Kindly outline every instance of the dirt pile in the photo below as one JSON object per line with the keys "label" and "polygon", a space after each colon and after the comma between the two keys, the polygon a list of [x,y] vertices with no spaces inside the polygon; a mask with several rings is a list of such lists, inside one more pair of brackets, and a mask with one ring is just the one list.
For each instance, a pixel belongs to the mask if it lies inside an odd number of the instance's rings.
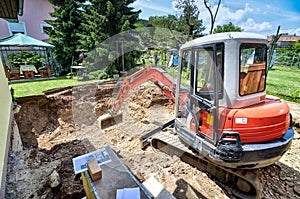
{"label": "dirt pile", "polygon": [[[131,91],[121,108],[124,122],[101,131],[98,126],[97,117],[105,113],[110,108],[114,86],[113,82],[106,84],[91,84],[57,92],[50,92],[44,97],[19,100],[20,110],[15,116],[17,121],[24,146],[24,151],[16,153],[11,151],[9,161],[8,182],[6,194],[7,198],[78,198],[84,196],[83,187],[80,183],[79,176],[75,176],[73,171],[72,158],[110,144],[141,182],[153,176],[170,192],[177,198],[234,198],[229,190],[224,190],[212,179],[206,174],[181,161],[178,157],[172,157],[157,151],[153,151],[151,147],[141,150],[139,137],[160,125],[169,121],[173,118],[174,104],[164,97],[156,87],[147,84]],[[273,165],[259,171],[260,177],[264,184],[263,198],[300,198],[300,187],[299,183],[300,175],[300,159],[299,155],[300,149],[299,133],[297,133],[291,148],[280,161]],[[51,187],[49,177],[55,170],[59,174],[60,184],[55,187]]]}

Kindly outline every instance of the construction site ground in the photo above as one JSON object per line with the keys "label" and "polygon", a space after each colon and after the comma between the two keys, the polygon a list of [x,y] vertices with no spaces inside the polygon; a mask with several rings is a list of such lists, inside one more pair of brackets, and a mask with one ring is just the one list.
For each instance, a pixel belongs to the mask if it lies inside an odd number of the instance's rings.
{"label": "construction site ground", "polygon": [[[46,199],[55,198],[83,198],[85,195],[79,175],[74,174],[72,158],[100,148],[109,145],[113,148],[139,181],[143,182],[153,176],[172,194],[177,198],[210,198],[219,199],[234,198],[230,191],[222,189],[215,180],[205,173],[183,162],[176,156],[172,157],[149,147],[141,150],[139,137],[160,125],[164,124],[174,117],[174,104],[167,99],[153,84],[146,84],[131,91],[120,109],[123,114],[123,122],[105,129],[100,129],[97,119],[100,115],[105,114],[112,104],[115,87],[115,82],[89,84],[72,88],[67,88],[47,93],[43,96],[19,98],[14,108],[15,112],[14,116],[17,123],[24,150],[10,151],[9,158],[6,185],[6,198],[42,198]],[[268,167],[259,170],[259,177],[264,184],[263,198],[300,198],[300,137],[299,133],[300,113],[300,104],[289,103],[294,118],[295,128],[295,136],[290,150],[276,163]]]}

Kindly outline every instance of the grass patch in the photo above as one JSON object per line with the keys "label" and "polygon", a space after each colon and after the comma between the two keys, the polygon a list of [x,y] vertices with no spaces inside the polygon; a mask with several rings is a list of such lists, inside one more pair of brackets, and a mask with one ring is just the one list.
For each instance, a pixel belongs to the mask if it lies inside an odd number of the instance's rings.
{"label": "grass patch", "polygon": [[97,80],[89,81],[79,81],[75,79],[67,79],[67,78],[63,76],[61,77],[57,77],[54,79],[49,79],[32,81],[20,82],[10,82],[10,84],[14,90],[14,98],[37,95],[43,95],[43,91],[44,91],[55,88],[70,86],[73,86],[94,82]]}
{"label": "grass patch", "polygon": [[[267,80],[267,94],[273,95],[283,99],[289,101],[300,103],[300,70],[296,67],[273,66],[273,70],[269,70]],[[65,77],[59,77],[49,80],[43,80],[23,82],[16,82],[10,83],[14,91],[14,96],[15,98],[27,96],[38,95],[42,95],[43,91],[55,88],[63,87],[68,86],[74,86],[82,84],[91,83],[100,80],[86,81],[79,81],[75,79],[68,79]],[[177,68],[164,68],[175,80],[177,75]]]}
{"label": "grass patch", "polygon": [[267,92],[268,94],[276,96],[288,101],[297,102],[295,103],[300,103],[300,70],[292,67],[277,66],[273,66],[273,70],[269,70],[267,80]]}

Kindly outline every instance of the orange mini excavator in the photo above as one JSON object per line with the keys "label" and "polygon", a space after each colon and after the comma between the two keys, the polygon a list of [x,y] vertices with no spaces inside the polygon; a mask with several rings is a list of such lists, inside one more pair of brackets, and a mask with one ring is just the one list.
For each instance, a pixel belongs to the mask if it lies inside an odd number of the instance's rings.
{"label": "orange mini excavator", "polygon": [[[280,99],[266,95],[267,59],[267,40],[265,36],[251,33],[222,33],[205,36],[188,42],[180,48],[180,55],[177,80],[176,84],[160,70],[153,68],[147,68],[139,72],[134,77],[127,80],[127,85],[131,82],[140,83],[151,79],[171,100],[175,101],[175,116],[174,120],[156,130],[145,135],[141,139],[145,142],[150,141],[153,147],[170,154],[176,154],[191,164],[198,167],[214,176],[224,184],[231,184],[237,196],[242,198],[246,196],[259,198],[262,189],[259,180],[255,177],[257,173],[249,172],[258,168],[265,167],[274,163],[288,150],[294,135],[294,131],[291,125],[291,117],[287,103]],[[122,86],[120,90],[127,88],[131,88],[131,86]],[[149,76],[149,70],[153,74]]]}
{"label": "orange mini excavator", "polygon": [[[257,168],[269,165],[278,160],[288,148],[295,132],[292,130],[288,104],[277,98],[266,96],[267,45],[265,37],[256,34],[244,33],[221,33],[197,39],[186,44],[181,47],[181,63],[179,67],[177,86],[184,82],[189,91],[189,99],[184,106],[179,97],[181,88],[177,87],[175,130],[183,141],[194,148],[212,161],[223,166],[234,168]],[[190,75],[189,81],[185,83],[183,70]]]}

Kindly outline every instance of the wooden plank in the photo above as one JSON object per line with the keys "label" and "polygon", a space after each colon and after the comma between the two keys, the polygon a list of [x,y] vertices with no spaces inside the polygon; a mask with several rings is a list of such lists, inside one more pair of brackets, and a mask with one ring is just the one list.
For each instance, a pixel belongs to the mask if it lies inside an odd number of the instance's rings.
{"label": "wooden plank", "polygon": [[18,4],[17,1],[19,0],[1,0],[0,3],[1,1],[0,12],[0,17],[2,18],[13,19],[17,19],[18,8]]}
{"label": "wooden plank", "polygon": [[263,63],[253,64],[252,64],[248,67],[248,71],[246,74],[242,73],[240,73],[240,94],[243,95],[258,92],[263,90],[265,82],[264,74],[265,68],[265,62],[261,62]]}
{"label": "wooden plank", "polygon": [[18,0],[6,0],[4,1],[9,1],[10,3],[10,7],[8,8],[10,12],[10,18],[13,19],[17,19],[18,7]]}
{"label": "wooden plank", "polygon": [[263,63],[258,63],[250,64],[248,68],[248,71],[251,71],[264,70],[266,69],[266,65],[265,62],[261,62]]}
{"label": "wooden plank", "polygon": [[93,190],[91,186],[91,183],[90,183],[87,175],[89,174],[85,172],[82,172],[81,175],[82,175],[82,179],[84,190],[86,194],[87,199],[96,199],[95,194],[94,196]]}
{"label": "wooden plank", "polygon": [[7,3],[7,1],[3,1],[1,0],[0,3],[0,9],[1,7],[0,12],[0,17],[3,18],[1,17],[5,18],[9,16],[10,16],[9,11],[8,13],[9,10],[6,3]]}

